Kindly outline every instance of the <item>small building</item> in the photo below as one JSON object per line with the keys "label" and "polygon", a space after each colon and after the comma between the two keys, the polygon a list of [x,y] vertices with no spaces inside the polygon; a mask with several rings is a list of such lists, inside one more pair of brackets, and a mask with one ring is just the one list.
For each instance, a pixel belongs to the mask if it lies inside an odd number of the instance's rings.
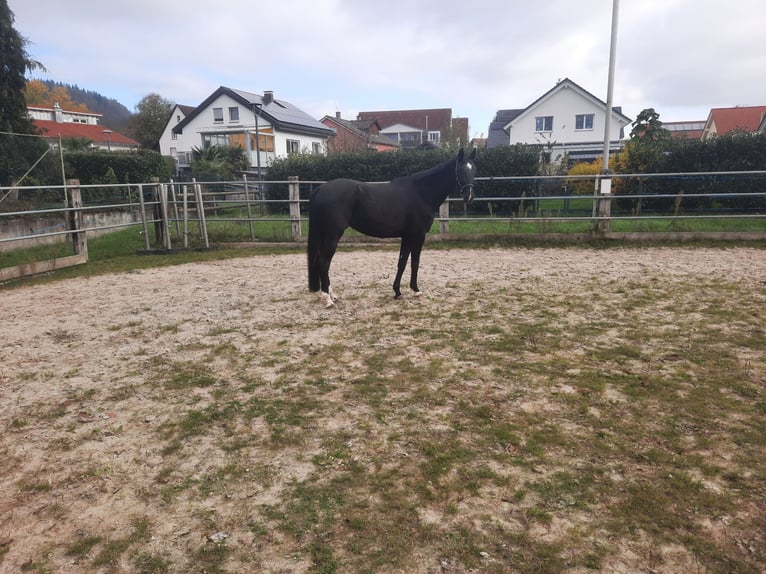
{"label": "small building", "polygon": [[367,150],[382,151],[396,151],[401,147],[398,143],[380,132],[380,126],[376,120],[346,120],[341,118],[340,112],[336,112],[335,116],[325,116],[320,120],[322,124],[335,131],[335,135],[328,140],[328,153],[355,152]]}
{"label": "small building", "polygon": [[58,145],[58,140],[75,139],[88,140],[92,148],[110,151],[128,151],[138,149],[141,145],[136,141],[118,132],[97,124],[102,114],[89,112],[64,110],[56,103],[53,108],[33,107],[27,108],[30,117],[44,138],[52,145]]}
{"label": "small building", "polygon": [[262,174],[275,159],[297,153],[325,154],[327,147],[327,141],[335,132],[294,105],[282,99],[277,99],[272,91],[266,91],[261,95],[221,86],[198,106],[188,111],[188,107],[176,106],[169,117],[160,139],[160,150],[162,154],[172,156],[176,161],[178,172],[189,171],[192,153],[195,148],[204,149],[215,145],[228,146],[241,146],[247,153],[252,171]]}

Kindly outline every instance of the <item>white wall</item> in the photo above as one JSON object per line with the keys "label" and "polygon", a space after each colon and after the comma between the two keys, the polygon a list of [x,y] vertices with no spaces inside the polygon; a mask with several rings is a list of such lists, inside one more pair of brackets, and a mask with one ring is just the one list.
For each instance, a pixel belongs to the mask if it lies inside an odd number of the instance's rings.
{"label": "white wall", "polygon": [[[183,134],[179,134],[175,140],[172,139],[172,127],[176,126],[175,117],[178,111],[174,111],[172,122],[168,124],[160,140],[160,150],[163,155],[170,155],[170,149],[175,148],[178,153],[189,152],[195,147],[202,148],[203,134],[223,133],[255,134],[255,115],[253,109],[243,105],[226,94],[222,94],[183,128]],[[274,159],[287,156],[287,140],[298,140],[300,153],[311,152],[313,143],[319,144],[322,153],[326,152],[325,138],[303,134],[274,131],[274,152],[261,151],[260,166],[266,169]],[[262,114],[257,121],[259,131],[274,127]],[[234,121],[229,120],[229,107],[239,107],[239,119]],[[213,108],[223,108],[223,122],[215,122]],[[247,150],[253,169],[258,165],[255,149]],[[250,141],[246,135],[245,142]]]}
{"label": "white wall", "polygon": [[[546,143],[551,140],[560,143],[577,143],[603,141],[605,117],[604,107],[588,98],[584,97],[576,90],[572,88],[562,88],[514,120],[510,133],[510,143],[524,143],[529,144]],[[536,132],[535,118],[539,116],[553,116],[553,131],[542,134]],[[594,114],[593,129],[583,130],[576,130],[576,116],[580,114]],[[620,140],[620,130],[625,124],[620,122],[617,115],[613,114],[610,129],[610,140]]]}

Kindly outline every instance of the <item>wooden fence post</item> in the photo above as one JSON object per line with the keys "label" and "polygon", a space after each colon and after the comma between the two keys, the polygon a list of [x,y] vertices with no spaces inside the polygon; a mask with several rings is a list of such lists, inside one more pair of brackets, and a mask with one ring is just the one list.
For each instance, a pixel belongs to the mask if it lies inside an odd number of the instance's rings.
{"label": "wooden fence post", "polygon": [[69,229],[73,231],[71,236],[73,244],[74,254],[79,255],[87,261],[88,257],[87,235],[84,229],[84,225],[82,209],[82,202],[81,191],[79,187],[80,183],[78,179],[71,179],[66,183],[70,186],[68,198],[69,207],[73,209],[69,214]]}
{"label": "wooden fence post", "polygon": [[300,202],[300,193],[299,178],[296,176],[289,176],[289,182],[288,186],[289,190],[289,205],[291,225],[292,240],[297,240],[302,236],[301,227]]}
{"label": "wooden fence post", "polygon": [[152,193],[153,209],[153,214],[155,237],[155,245],[160,248],[165,248],[166,244],[166,222],[163,214],[161,194],[161,187],[159,183],[159,178],[153,176],[151,179],[153,191]]}
{"label": "wooden fence post", "polygon": [[439,217],[442,219],[439,223],[439,235],[449,235],[449,201],[445,200],[441,205],[439,209]]}

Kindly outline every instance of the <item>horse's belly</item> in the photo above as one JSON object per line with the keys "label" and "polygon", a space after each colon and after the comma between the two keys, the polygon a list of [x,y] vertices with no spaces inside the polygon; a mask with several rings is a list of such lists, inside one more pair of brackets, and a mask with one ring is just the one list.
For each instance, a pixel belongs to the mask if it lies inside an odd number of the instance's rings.
{"label": "horse's belly", "polygon": [[350,227],[362,234],[374,237],[385,238],[400,237],[405,234],[400,226],[395,226],[388,224],[372,224],[366,221],[352,221]]}

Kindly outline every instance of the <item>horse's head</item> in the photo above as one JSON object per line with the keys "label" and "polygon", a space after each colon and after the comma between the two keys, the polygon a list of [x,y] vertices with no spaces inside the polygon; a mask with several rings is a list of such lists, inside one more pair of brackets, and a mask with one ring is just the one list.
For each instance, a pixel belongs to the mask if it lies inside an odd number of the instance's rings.
{"label": "horse's head", "polygon": [[476,155],[476,148],[473,149],[470,155],[466,158],[462,147],[458,154],[456,162],[456,182],[460,193],[466,205],[474,199],[473,183],[476,173],[475,157]]}

